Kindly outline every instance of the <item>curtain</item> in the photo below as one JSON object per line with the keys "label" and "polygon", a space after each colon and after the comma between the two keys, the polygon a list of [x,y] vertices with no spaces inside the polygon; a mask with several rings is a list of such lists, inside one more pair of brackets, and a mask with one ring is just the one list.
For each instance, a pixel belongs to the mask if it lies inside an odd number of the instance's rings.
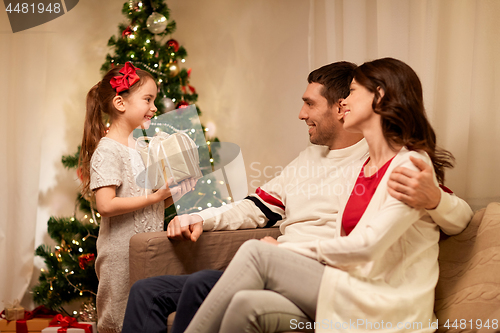
{"label": "curtain", "polygon": [[4,308],[5,302],[11,302],[16,299],[21,301],[29,284],[33,269],[35,229],[38,199],[41,146],[46,96],[47,54],[50,34],[38,33],[25,33],[11,34],[8,20],[1,20],[0,30],[7,33],[0,33],[1,50],[0,55],[1,72],[0,89],[0,114],[1,118],[0,133],[0,301],[0,309]]}
{"label": "curtain", "polygon": [[416,71],[422,81],[427,114],[438,136],[438,145],[452,152],[456,159],[456,167],[446,173],[446,184],[457,194],[469,202],[473,208],[483,207],[492,201],[500,201],[500,179],[497,175],[500,161],[500,47],[500,19],[500,1],[490,0],[311,0],[309,10],[309,67],[313,69],[334,61],[347,60],[360,64],[366,61],[384,57],[394,57],[406,62]]}
{"label": "curtain", "polygon": [[17,299],[30,311],[34,307],[29,290],[37,281],[39,270],[45,266],[42,259],[34,256],[34,249],[41,244],[56,245],[47,233],[47,222],[50,216],[72,216],[75,210],[75,202],[79,184],[74,170],[66,170],[61,163],[61,156],[75,153],[82,136],[86,93],[100,78],[100,68],[108,50],[106,46],[108,38],[117,32],[118,23],[122,20],[121,9],[123,5],[123,0],[107,1],[105,9],[101,0],[88,0],[66,14],[50,22],[25,31],[12,33],[6,11],[0,11],[0,183],[0,312],[4,305]]}

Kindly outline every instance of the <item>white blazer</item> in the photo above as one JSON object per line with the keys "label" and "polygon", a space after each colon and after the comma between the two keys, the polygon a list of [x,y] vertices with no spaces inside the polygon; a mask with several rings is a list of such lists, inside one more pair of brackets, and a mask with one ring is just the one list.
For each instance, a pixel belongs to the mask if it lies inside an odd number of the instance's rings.
{"label": "white blazer", "polygon": [[[417,170],[408,157],[413,156],[423,159],[427,164],[432,164],[427,154],[408,150],[404,147],[393,159],[375,192],[365,212],[352,232],[346,237],[341,237],[339,227],[335,239],[313,241],[294,245],[293,250],[326,264],[319,292],[315,327],[317,332],[351,332],[355,331],[412,332],[434,332],[437,328],[433,311],[434,301],[434,290],[439,276],[438,259],[439,228],[424,209],[413,209],[389,195],[387,189],[387,181],[393,169],[399,166]],[[343,213],[342,209],[337,220],[340,224]]]}

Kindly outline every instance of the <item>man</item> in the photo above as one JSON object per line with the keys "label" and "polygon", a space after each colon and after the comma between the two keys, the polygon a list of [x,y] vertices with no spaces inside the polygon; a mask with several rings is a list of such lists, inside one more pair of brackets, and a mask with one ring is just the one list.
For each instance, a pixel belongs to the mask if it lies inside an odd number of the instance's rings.
{"label": "man", "polygon": [[[349,86],[355,65],[347,62],[339,62],[325,66],[310,73],[308,80],[309,84],[302,98],[304,103],[298,117],[309,126],[310,140],[314,145],[306,149],[277,176],[242,201],[220,208],[212,208],[196,214],[179,216],[169,224],[167,232],[170,238],[196,241],[204,230],[230,230],[246,228],[267,227],[280,223],[281,236],[277,240],[282,244],[333,238],[338,225],[336,220],[338,212],[347,200],[360,169],[360,161],[365,158],[369,148],[361,135],[343,130],[343,114],[340,102],[349,95]],[[153,328],[151,322],[157,322],[164,326],[166,316],[177,308],[178,313],[172,332],[183,332],[201,301],[222,273],[212,271],[197,273],[189,277],[158,277],[145,280],[132,288],[124,324],[124,333],[129,325],[133,326],[135,332],[158,332],[165,328],[158,326]],[[455,234],[463,230],[473,213],[464,201],[443,191],[435,185],[432,168],[419,160],[413,160],[420,172],[404,168],[395,169],[389,182],[391,195],[414,208],[426,208],[434,221],[448,234]],[[252,324],[262,327],[280,316],[274,309],[260,311]],[[192,284],[188,279],[196,279],[200,273],[206,275]],[[277,242],[266,237],[265,242]],[[154,319],[148,323],[145,317]],[[298,321],[308,320],[297,317]]]}

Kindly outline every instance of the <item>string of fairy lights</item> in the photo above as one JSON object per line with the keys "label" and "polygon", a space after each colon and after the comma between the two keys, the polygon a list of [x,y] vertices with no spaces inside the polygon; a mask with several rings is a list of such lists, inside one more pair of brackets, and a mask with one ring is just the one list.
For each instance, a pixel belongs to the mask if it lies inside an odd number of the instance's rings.
{"label": "string of fairy lights", "polygon": [[[198,192],[197,194],[200,196],[191,209],[188,210],[184,213],[188,214],[189,213],[203,210],[203,207],[198,206],[199,202],[208,194],[206,193]],[[218,201],[221,205],[226,205],[227,203],[226,201],[222,200],[217,197],[213,198]],[[207,181],[203,180],[200,182],[204,183],[211,184],[211,180],[209,178]],[[209,201],[206,205],[208,209],[209,208],[213,206]],[[223,181],[218,181],[220,185],[224,185],[226,183]],[[232,197],[230,196],[226,199],[230,202],[232,201]],[[216,195],[218,191],[213,191],[213,194]],[[176,208],[179,209],[181,208],[180,205],[177,205]]]}
{"label": "string of fairy lights", "polygon": [[[82,297],[87,293],[96,296],[94,291],[83,288],[81,283],[75,284],[71,281],[70,277],[76,273],[74,271],[64,267],[64,277],[70,286]],[[65,251],[71,255],[72,250],[70,246],[67,246],[66,242],[62,240],[61,244],[55,246],[55,253],[50,253],[50,256],[55,256],[60,263],[62,259],[61,251]],[[97,224],[98,226],[101,215],[91,207],[91,216],[85,214],[83,217],[83,223]],[[201,206],[198,206],[199,202],[207,195],[206,193],[198,192],[199,197],[192,208],[187,213],[204,210]],[[47,277],[46,281],[49,285],[49,290],[54,291],[53,283],[57,280],[57,276],[52,277]],[[78,252],[83,254],[84,251],[79,240],[73,238],[70,242],[74,245],[78,246]],[[85,242],[90,237],[98,239],[89,232],[85,236],[81,238],[81,242]],[[226,205],[227,202],[216,197],[213,197],[222,205]],[[213,180],[209,179],[200,181],[203,183],[211,184]],[[219,185],[224,185],[225,181],[218,181]],[[75,221],[76,217],[72,216],[69,221]],[[212,203],[207,203],[208,208],[212,207]],[[46,271],[43,267],[41,269],[42,274]],[[228,197],[227,200],[231,201],[232,197]],[[213,191],[214,196],[218,191]],[[177,206],[178,210],[181,206]]]}
{"label": "string of fairy lights", "polygon": [[[82,284],[80,283],[76,285],[68,278],[76,273],[72,270],[71,271],[67,268],[64,268],[64,276],[69,285],[74,288],[75,292],[78,292],[81,297],[86,293],[96,296],[96,293],[91,290],[86,289],[82,288]],[[60,262],[62,262],[62,258],[61,251],[66,251],[71,257],[71,247],[66,245],[66,241],[63,239],[60,245],[55,245],[55,253],[50,252],[50,256],[56,256],[56,259]],[[91,204],[91,216],[85,214],[83,217],[83,222],[88,221],[88,223],[93,224],[99,225],[98,217],[100,220],[101,215],[93,209]],[[57,275],[52,277],[47,277],[46,280],[49,285],[49,289],[51,292],[54,290],[53,283],[58,279]],[[78,249],[78,252],[83,254],[84,250],[80,245],[82,244],[76,239],[72,239],[71,242],[73,245],[80,246]],[[87,229],[87,235],[81,238],[81,241],[84,242],[89,238],[93,238],[97,239],[96,235],[92,235]],[[76,220],[76,210],[74,216],[70,218],[71,223]],[[45,268],[40,268],[41,273],[46,272]]]}

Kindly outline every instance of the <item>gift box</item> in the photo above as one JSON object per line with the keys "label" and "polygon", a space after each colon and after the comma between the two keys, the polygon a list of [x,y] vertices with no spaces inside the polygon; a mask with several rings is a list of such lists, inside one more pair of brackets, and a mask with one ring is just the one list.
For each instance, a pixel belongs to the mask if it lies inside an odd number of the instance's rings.
{"label": "gift box", "polygon": [[9,321],[14,321],[20,319],[24,319],[24,315],[25,313],[24,308],[19,305],[19,301],[15,300],[12,304],[9,304],[6,306],[4,311],[5,319]]}
{"label": "gift box", "polygon": [[[48,327],[52,319],[50,318],[33,318],[35,319],[26,320],[25,323],[28,333],[37,333],[41,332],[44,328]],[[8,321],[4,319],[0,321],[0,332],[20,332],[20,326],[24,320],[12,321]],[[26,330],[23,331],[26,332]]]}
{"label": "gift box", "polygon": [[200,178],[202,175],[199,165],[199,157],[197,147],[194,141],[186,133],[177,133],[170,135],[163,132],[159,132],[152,138],[142,137],[137,140],[136,148],[139,152],[143,160],[146,167],[146,171],[145,178],[148,183],[146,188],[157,189],[164,185],[168,179],[173,178],[173,183],[177,184],[182,181],[189,178]]}
{"label": "gift box", "polygon": [[[96,323],[92,322],[79,322],[78,325],[88,325],[89,329],[90,330],[87,330],[83,328],[69,328],[65,331],[63,332],[72,333],[97,333],[97,328]],[[67,329],[65,328],[61,326],[53,326],[55,327],[50,326],[45,328],[40,332],[43,333],[57,333],[59,329]]]}
{"label": "gift box", "polygon": [[56,315],[58,316],[54,317],[50,323],[50,325],[42,330],[41,333],[59,333],[63,332],[72,333],[97,333],[97,328],[96,323],[92,322],[78,322],[75,318],[69,317],[65,317],[61,315]]}
{"label": "gift box", "polygon": [[[52,320],[58,313],[43,306],[39,306],[32,311],[24,311],[23,318],[16,321],[11,321],[4,319],[0,321],[0,332],[32,333],[40,333],[43,328],[48,327]],[[4,316],[4,312],[0,315]]]}

